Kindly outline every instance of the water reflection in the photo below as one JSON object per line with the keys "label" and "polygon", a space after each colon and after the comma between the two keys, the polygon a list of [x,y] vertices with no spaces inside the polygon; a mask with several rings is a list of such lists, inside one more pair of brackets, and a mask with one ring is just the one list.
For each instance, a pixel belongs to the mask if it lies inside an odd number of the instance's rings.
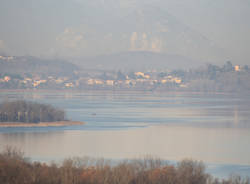
{"label": "water reflection", "polygon": [[40,132],[34,133],[30,132],[16,133],[4,133],[0,134],[1,148],[7,145],[11,145],[22,149],[29,156],[63,158],[71,156],[86,156],[112,158],[129,158],[140,157],[144,155],[152,155],[160,157],[164,159],[173,160],[180,160],[184,158],[192,158],[212,163],[250,164],[250,146],[249,148],[250,133],[250,129],[218,128],[204,128],[190,127],[171,125],[165,125],[163,126],[154,126],[143,128],[109,131],[111,130],[101,131],[74,131],[52,132]]}
{"label": "water reflection", "polygon": [[80,156],[84,155],[97,157],[116,158],[131,158],[149,154],[172,160],[178,160],[187,157],[214,163],[250,164],[249,156],[250,154],[250,100],[249,96],[242,96],[219,94],[186,94],[174,93],[170,94],[156,93],[107,93],[99,92],[95,93],[79,92],[72,93],[66,92],[55,93],[45,92],[6,92],[0,94],[0,102],[6,98],[11,99],[29,99],[37,102],[48,103],[57,106],[66,110],[69,118],[75,120],[87,122],[87,125],[80,127],[64,127],[60,129],[47,128],[41,129],[6,129],[0,128],[0,150],[6,145],[11,145],[22,148],[28,156],[41,158],[50,157],[54,157]]}

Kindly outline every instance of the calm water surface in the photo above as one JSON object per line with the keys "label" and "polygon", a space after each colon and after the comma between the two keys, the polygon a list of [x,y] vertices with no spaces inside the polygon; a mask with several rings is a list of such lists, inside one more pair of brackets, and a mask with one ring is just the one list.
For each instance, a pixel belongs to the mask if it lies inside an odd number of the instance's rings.
{"label": "calm water surface", "polygon": [[46,92],[0,92],[0,101],[6,100],[23,99],[31,100],[36,102],[47,103],[65,109],[69,119],[87,122],[87,124],[82,126],[55,128],[0,128],[0,149],[7,145],[11,145],[20,148],[30,157],[35,160],[53,160],[60,159],[71,156],[83,156],[102,157],[116,159],[141,157],[147,155],[152,155],[168,160],[176,161],[186,158],[191,158],[208,163],[208,170],[212,173],[219,176],[237,172],[243,175],[250,175],[250,96],[246,95],[208,94],[133,93],[120,93],[88,92],[76,93],[62,92],[58,93]]}

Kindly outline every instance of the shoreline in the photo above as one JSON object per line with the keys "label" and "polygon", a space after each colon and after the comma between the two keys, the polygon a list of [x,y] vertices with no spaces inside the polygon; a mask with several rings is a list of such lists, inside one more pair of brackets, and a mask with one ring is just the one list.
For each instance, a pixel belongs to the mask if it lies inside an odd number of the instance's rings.
{"label": "shoreline", "polygon": [[[171,91],[157,90],[151,91],[153,90],[146,90],[140,89],[142,90],[135,89],[131,90],[117,89],[116,90],[112,89],[99,89],[101,90],[95,89],[61,89],[63,90],[57,89],[0,89],[0,92],[24,92],[36,92],[41,93],[45,92],[55,93],[53,92],[59,93],[57,92],[64,93],[103,93],[107,94],[110,93],[115,94],[113,93],[123,94],[130,93],[139,94],[143,92],[144,93],[157,93],[162,94],[160,93],[175,94],[216,94],[233,95],[238,94],[238,92],[234,93],[236,92],[216,91],[210,92],[190,91],[180,91],[176,90]],[[243,92],[239,93],[242,94],[246,94]]]}
{"label": "shoreline", "polygon": [[78,121],[59,121],[55,122],[47,122],[31,123],[15,122],[0,122],[0,128],[9,128],[14,127],[12,128],[21,127],[57,127],[68,126],[81,125],[85,125],[86,123]]}

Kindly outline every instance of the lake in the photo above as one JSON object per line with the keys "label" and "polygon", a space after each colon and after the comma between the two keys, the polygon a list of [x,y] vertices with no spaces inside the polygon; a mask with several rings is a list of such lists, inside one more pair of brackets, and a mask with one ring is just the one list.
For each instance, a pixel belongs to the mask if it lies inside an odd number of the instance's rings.
{"label": "lake", "polygon": [[201,160],[206,163],[208,172],[219,177],[225,177],[234,172],[243,175],[250,175],[250,95],[217,94],[141,92],[50,92],[35,91],[25,92],[3,91],[0,94],[0,101],[19,99],[23,99],[50,104],[65,110],[69,119],[86,122],[87,124],[82,126],[39,128],[0,128],[0,149],[2,150],[7,145],[14,146],[23,150],[27,156],[34,160],[44,161],[59,160],[67,157],[76,156],[82,156],[101,157],[111,159],[136,158],[140,158],[147,155],[156,156],[174,163],[175,162],[185,158],[191,158],[197,160]]}

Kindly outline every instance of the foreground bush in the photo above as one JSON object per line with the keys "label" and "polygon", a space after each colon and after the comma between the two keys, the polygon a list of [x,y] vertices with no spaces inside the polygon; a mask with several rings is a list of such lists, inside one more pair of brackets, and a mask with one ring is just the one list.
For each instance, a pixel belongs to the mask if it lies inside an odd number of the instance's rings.
{"label": "foreground bush", "polygon": [[33,102],[27,102],[22,100],[18,100],[18,101],[7,102],[3,102],[0,106],[0,122],[26,122],[31,123],[44,122],[63,121],[65,118],[65,113],[63,110],[57,109],[49,105],[35,103]]}
{"label": "foreground bush", "polygon": [[240,178],[239,176],[233,176],[226,180],[221,181],[214,179],[206,173],[203,163],[190,160],[184,160],[178,163],[177,166],[169,165],[158,159],[149,158],[141,160],[131,160],[123,161],[117,164],[115,164],[105,160],[98,160],[87,158],[82,158],[66,159],[60,166],[55,164],[48,165],[36,162],[32,163],[29,162],[24,158],[22,153],[12,148],[8,148],[0,154],[0,183],[3,184],[250,184],[249,180]]}

